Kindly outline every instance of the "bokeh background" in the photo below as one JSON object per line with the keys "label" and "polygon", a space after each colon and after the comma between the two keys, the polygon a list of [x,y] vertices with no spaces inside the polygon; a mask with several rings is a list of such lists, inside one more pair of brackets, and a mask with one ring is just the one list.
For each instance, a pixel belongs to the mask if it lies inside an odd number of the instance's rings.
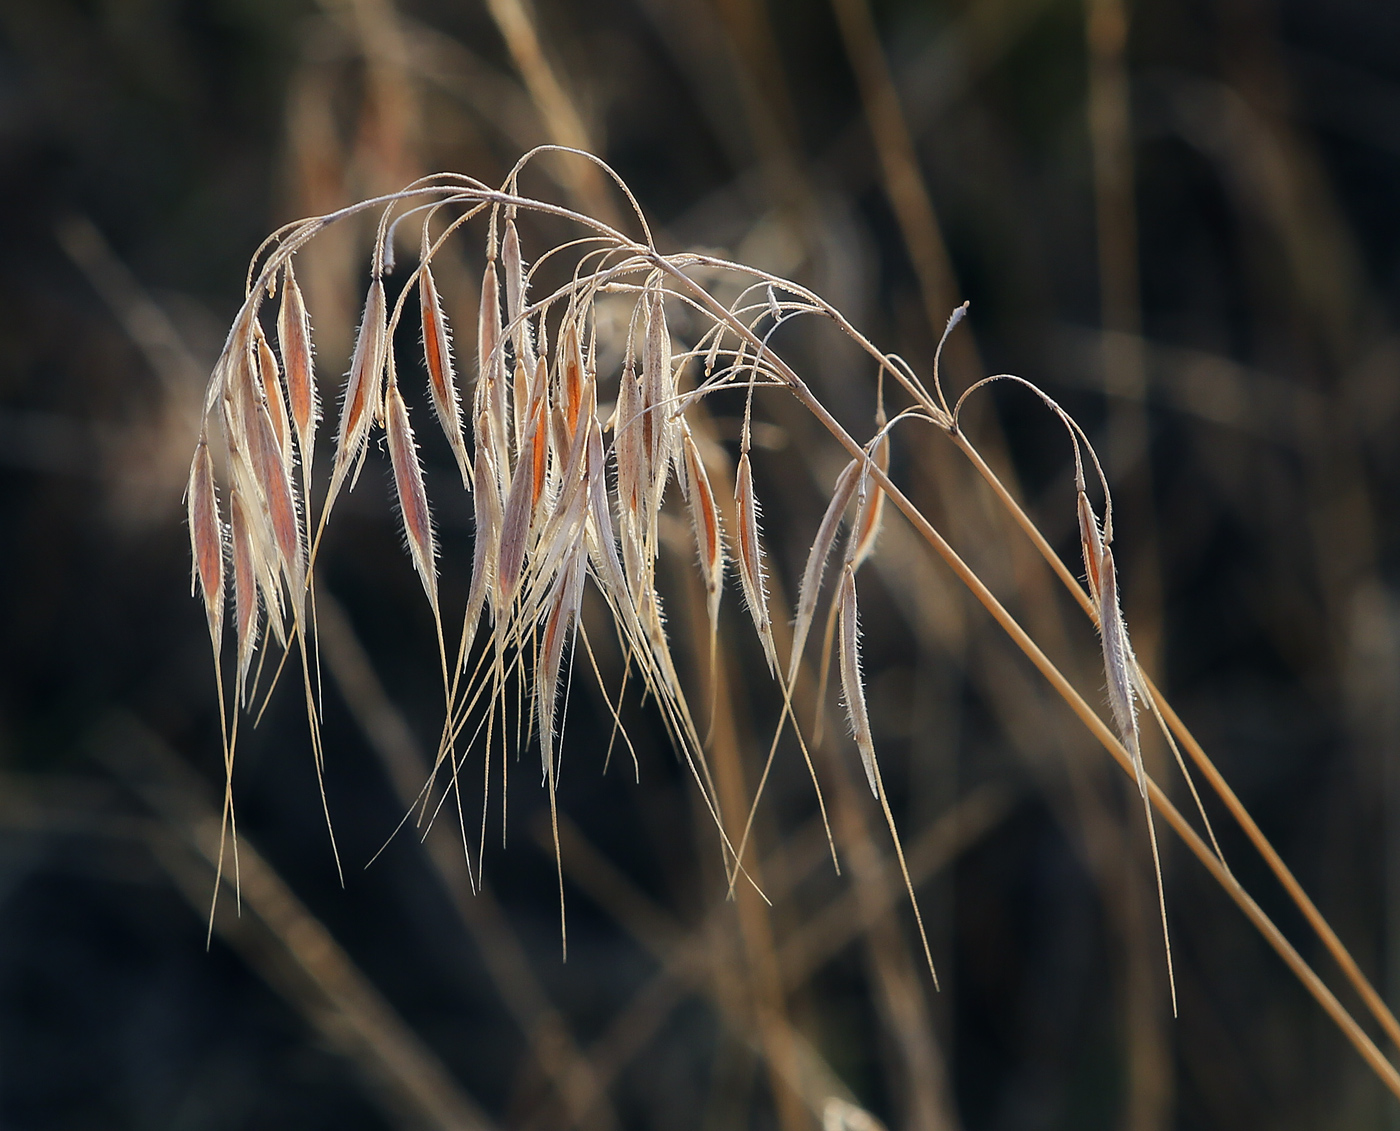
{"label": "bokeh background", "polygon": [[[336,516],[322,558],[327,791],[347,878],[338,884],[294,685],[242,736],[235,784],[243,839],[241,917],[227,892],[207,950],[208,852],[221,775],[216,702],[201,607],[191,599],[182,495],[203,383],[240,298],[246,261],[270,228],[447,168],[497,182],[526,147],[549,140],[595,148],[628,179],[667,248],[713,247],[811,285],[926,376],[938,330],[957,302],[973,304],[944,361],[950,387],[1005,370],[1035,380],[1082,419],[1116,483],[1118,555],[1138,651],[1366,972],[1389,999],[1400,998],[1400,544],[1400,9],[1356,0],[533,0],[5,0],[0,6],[0,1125],[10,1128],[800,1128],[1089,1128],[1394,1127],[1398,1104],[1199,865],[1162,835],[1180,1011],[1172,1020],[1141,810],[1129,784],[943,568],[895,521],[862,585],[866,669],[879,749],[914,868],[942,990],[934,992],[883,830],[839,725],[817,752],[846,869],[832,874],[801,760],[783,747],[755,840],[773,905],[726,897],[718,840],[648,707],[630,692],[623,711],[640,763],[604,762],[607,709],[576,680],[561,789],[570,949],[561,962],[553,857],[539,837],[546,806],[528,750],[513,775],[506,843],[487,849],[485,889],[472,895],[451,820],[427,839],[390,836],[441,724],[432,625],[401,543],[380,459]],[[908,433],[894,449],[894,474],[1054,653],[1092,703],[1103,702],[1093,634],[940,436]],[[758,470],[778,593],[792,593],[836,458],[788,402],[762,400]],[[1071,562],[1078,542],[1064,436],[1029,396],[1006,388],[982,399],[971,431]],[[303,258],[326,398],[342,373],[365,276],[366,232],[348,228]],[[731,599],[723,650],[733,796],[750,796],[780,704]],[[445,600],[461,602],[472,529],[446,448],[420,426],[442,540]],[[1220,805],[1207,803],[1235,872],[1332,985],[1342,979]],[[817,337],[790,348],[832,409],[869,430],[874,377]],[[605,214],[619,203],[567,162],[542,162],[528,189]],[[694,584],[681,551],[668,577],[677,653],[694,676]],[[469,325],[480,235],[443,286],[457,325]],[[1190,798],[1155,746],[1148,761],[1182,804]],[[401,336],[401,373],[417,373],[415,329]],[[549,237],[526,226],[527,257]]]}

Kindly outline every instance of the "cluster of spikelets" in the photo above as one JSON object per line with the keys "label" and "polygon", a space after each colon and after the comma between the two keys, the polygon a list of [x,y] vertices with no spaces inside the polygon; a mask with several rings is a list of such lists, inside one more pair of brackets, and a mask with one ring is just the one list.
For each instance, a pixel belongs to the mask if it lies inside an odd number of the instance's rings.
{"label": "cluster of spikelets", "polygon": [[[834,551],[840,556],[830,594],[822,681],[834,641],[846,716],[871,789],[889,817],[866,708],[859,652],[856,573],[874,547],[887,492],[890,433],[899,423],[918,420],[956,436],[963,398],[950,408],[934,370],[932,394],[903,359],[877,351],[839,312],[799,284],[703,253],[660,254],[636,204],[642,243],[579,212],[518,195],[517,176],[530,154],[499,190],[460,175],[436,174],[392,195],[288,226],[271,236],[252,261],[245,300],[212,374],[187,492],[195,575],[203,595],[223,705],[223,630],[230,572],[236,649],[234,703],[247,706],[259,681],[252,664],[269,636],[286,656],[298,652],[318,772],[323,767],[312,668],[315,633],[313,572],[321,533],[342,490],[355,483],[377,427],[385,436],[407,547],[437,624],[447,710],[437,765],[454,785],[467,750],[484,734],[483,774],[489,786],[492,746],[507,746],[505,714],[515,698],[514,742],[537,740],[552,805],[558,770],[559,699],[582,627],[583,590],[590,578],[610,613],[625,657],[657,704],[719,827],[733,876],[741,875],[743,848],[725,838],[698,728],[672,662],[656,575],[666,491],[674,478],[690,521],[707,600],[713,654],[726,570],[732,564],[770,671],[784,692],[783,726]],[[784,389],[813,412],[849,452],[808,554],[799,587],[790,655],[782,665],[773,634],[750,450],[753,390]],[[311,327],[292,264],[296,253],[329,224],[369,209],[380,209],[368,294],[340,404],[329,483],[317,502],[311,475],[319,418]],[[393,345],[403,314],[415,297],[430,398],[475,510],[475,540],[467,602],[455,658],[444,645],[435,536],[409,410],[401,392]],[[873,437],[857,444],[768,343],[778,325],[813,313],[837,324],[868,355],[882,390]],[[1146,800],[1134,707],[1140,679],[1118,607],[1109,509],[1101,526],[1086,493],[1082,450],[1094,456],[1081,429],[1047,396],[1034,390],[1066,426],[1074,446],[1081,536],[1091,598],[1099,614],[1110,705]],[[446,241],[479,216],[487,230],[473,375],[461,381],[431,265]],[[732,508],[720,507],[711,478],[724,453],[697,438],[689,416],[706,395],[725,389],[746,393]],[[574,222],[584,234],[527,263],[514,217],[528,211]],[[390,310],[383,278],[393,271],[396,236],[406,220],[420,228],[418,261]],[[904,389],[910,404],[887,419],[883,403],[887,375]],[[564,284],[532,297],[537,272],[546,262]],[[237,712],[225,729],[225,766],[231,775]],[[682,313],[690,344],[679,346],[667,310]],[[628,318],[599,317],[601,303],[629,303]],[[722,276],[738,296],[721,303],[712,281]],[[621,359],[611,372],[599,372],[604,355]],[[224,468],[216,475],[211,426]],[[231,785],[225,796],[225,820],[232,822]]]}

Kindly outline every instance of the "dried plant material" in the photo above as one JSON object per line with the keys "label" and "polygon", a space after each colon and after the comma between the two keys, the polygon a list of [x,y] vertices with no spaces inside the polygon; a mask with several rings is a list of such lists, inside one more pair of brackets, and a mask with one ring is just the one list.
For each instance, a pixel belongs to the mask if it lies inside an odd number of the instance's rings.
{"label": "dried plant material", "polygon": [[289,411],[296,433],[305,475],[309,475],[314,452],[315,428],[319,415],[309,319],[302,294],[289,261],[285,268],[281,302],[277,323],[278,338],[287,388]]}
{"label": "dried plant material", "polygon": [[304,590],[305,570],[304,548],[301,539],[299,518],[289,469],[277,445],[271,418],[265,401],[259,400],[249,422],[249,451],[256,480],[288,585],[294,609],[300,610]]}
{"label": "dried plant material", "polygon": [[1147,786],[1141,755],[1131,671],[1135,664],[1118,601],[1114,564],[1111,548],[1105,546],[1100,565],[1100,597],[1101,633],[1109,704],[1119,733],[1132,759],[1140,791],[1146,798]]}
{"label": "dried plant material", "polygon": [[506,316],[516,357],[528,373],[533,371],[535,362],[534,344],[529,320],[523,316],[527,282],[517,229],[513,219],[508,219],[503,233],[501,258],[506,290]]}
{"label": "dried plant material", "polygon": [[[857,568],[867,559],[877,543],[881,527],[885,497],[884,491],[874,483],[867,466],[863,472],[860,485],[860,504],[855,526],[856,538],[852,559],[853,566]],[[882,473],[888,474],[890,454],[890,443],[888,434],[883,434],[875,446],[872,459]]]}
{"label": "dried plant material", "polygon": [[[472,573],[464,625],[463,653],[470,644],[470,635],[475,631],[487,594],[497,592],[494,584],[502,523],[502,506],[498,492],[489,486],[497,481],[498,476],[490,445],[478,442],[475,453],[474,478],[477,488],[473,495],[475,528]],[[478,422],[478,435],[490,428],[483,413]]]}
{"label": "dried plant material", "polygon": [[[419,275],[420,304],[423,327],[423,342],[431,396],[438,420],[455,458],[464,486],[470,485],[470,463],[464,440],[460,405],[453,369],[449,331],[430,268],[424,263]],[[390,416],[386,408],[386,420]]]}
{"label": "dried plant material", "polygon": [[270,418],[278,447],[285,462],[290,465],[292,461],[292,450],[290,428],[277,360],[259,324],[256,328],[257,367],[260,389],[269,409]]}
{"label": "dried plant material", "polygon": [[649,290],[646,299],[646,330],[643,354],[642,391],[642,427],[643,465],[647,479],[647,505],[653,511],[660,507],[676,431],[672,419],[675,392],[670,333],[666,320],[662,290],[658,287]]}
{"label": "dried plant material", "polygon": [[712,643],[717,633],[718,616],[722,591],[725,555],[722,525],[711,485],[696,443],[687,428],[683,436],[684,461],[688,501],[698,552],[701,572],[706,591]]}
{"label": "dried plant material", "polygon": [[762,643],[770,671],[775,677],[779,669],[766,600],[766,590],[759,533],[758,505],[754,491],[749,455],[746,450],[741,455],[736,475],[736,493],[738,532],[736,541],[741,580],[747,604],[756,630]]}
{"label": "dried plant material", "polygon": [[[657,563],[677,524],[661,503],[673,470],[682,484],[699,553],[713,648],[726,554],[731,552],[767,662],[784,693],[784,724],[792,709],[790,689],[812,631],[828,558],[845,519],[854,509],[826,636],[836,647],[846,715],[908,880],[874,749],[861,667],[856,571],[877,546],[885,493],[1117,758],[1116,728],[1146,804],[1156,804],[1210,869],[1217,861],[1147,779],[1139,747],[1135,695],[1147,696],[1119,606],[1108,501],[1100,528],[1077,475],[1080,532],[1091,604],[1101,623],[1113,728],[1089,705],[967,564],[885,474],[891,458],[884,409],[885,383],[897,383],[911,403],[894,418],[947,434],[994,487],[1000,487],[944,402],[934,373],[935,400],[904,360],[881,352],[834,308],[800,285],[707,253],[663,254],[646,231],[642,242],[565,207],[521,196],[515,173],[497,190],[458,176],[428,177],[402,191],[281,229],[257,254],[245,299],[209,383],[202,428],[217,416],[227,443],[240,686],[267,638],[298,642],[318,773],[322,766],[316,705],[307,660],[316,640],[301,612],[316,554],[289,478],[293,434],[309,477],[316,415],[310,332],[290,262],[329,222],[383,206],[366,303],[346,383],[323,525],[340,488],[363,466],[376,418],[383,425],[410,556],[437,613],[437,550],[415,438],[389,353],[412,288],[389,311],[382,276],[394,225],[408,216],[458,211],[443,238],[478,215],[491,224],[477,329],[478,369],[471,414],[475,450],[469,466],[449,333],[432,269],[439,244],[424,245],[417,270],[430,391],[464,481],[473,485],[476,538],[457,675],[450,679],[441,759],[457,791],[462,736],[479,734],[505,758],[512,727],[518,746],[538,738],[552,813],[571,648],[579,636],[582,593],[590,578],[612,618],[625,670],[655,707],[718,827],[734,875],[742,875],[742,854],[731,847],[667,631]],[[802,574],[787,679],[779,675],[759,527],[760,497],[751,455],[753,402],[775,387],[809,412],[854,459],[835,482]],[[875,410],[881,432],[863,451],[783,355],[771,348],[772,328],[806,313],[823,317],[878,367]],[[213,467],[202,431],[188,490],[195,582],[202,587],[217,666],[224,598],[223,536]],[[728,547],[710,482],[684,416],[709,394],[746,399]],[[578,228],[541,252],[533,304],[515,218],[519,212]],[[277,322],[282,374],[258,322],[280,279],[283,291]],[[618,390],[607,428],[598,420],[600,358],[617,367],[600,379]],[[705,378],[682,398],[676,375],[703,352]],[[1003,487],[997,497],[1051,559],[1049,547]],[[480,657],[468,657],[484,611],[489,627]],[[1252,916],[1258,911],[1225,873],[1221,883]],[[687,346],[677,365],[666,306]],[[1080,445],[1084,432],[1041,392]],[[446,803],[429,782],[422,813]]]}
{"label": "dried plant material", "polygon": [[[507,607],[513,599],[526,554],[531,518],[536,500],[536,460],[523,454],[516,464],[502,519],[497,577],[498,603],[501,608]],[[522,452],[533,449],[535,439],[533,424],[526,432]]]}
{"label": "dried plant material", "polygon": [[330,489],[324,508],[328,513],[348,473],[363,453],[379,399],[379,385],[385,365],[386,349],[385,294],[382,279],[376,278],[369,288],[346,383],[337,438],[337,448]]}
{"label": "dried plant material", "polygon": [[576,437],[584,391],[586,371],[577,325],[571,319],[566,325],[560,348],[562,371],[561,387],[563,419],[565,434],[571,441]]}
{"label": "dried plant material", "polygon": [[251,531],[242,494],[235,490],[231,498],[231,531],[237,659],[237,682],[240,689],[246,688],[248,675],[258,638],[258,580]]}
{"label": "dried plant material", "polygon": [[846,712],[872,794],[879,797],[873,741],[867,711],[859,658],[859,629],[854,570],[849,566],[844,570],[838,598],[839,665]]}
{"label": "dried plant material", "polygon": [[841,519],[850,503],[858,479],[859,461],[852,461],[843,469],[833,488],[833,492],[808,555],[800,585],[787,680],[789,687],[793,685],[815,612],[825,566],[839,530]]}
{"label": "dried plant material", "polygon": [[581,607],[587,557],[579,543],[575,542],[570,549],[567,563],[559,572],[550,598],[541,647],[542,657],[538,674],[537,710],[543,774],[552,787],[556,779],[554,754],[555,718],[557,707],[559,679],[566,641],[571,638]]}
{"label": "dried plant material", "polygon": [[1101,574],[1104,549],[1100,529],[1082,484],[1077,495],[1078,518],[1082,550],[1090,596],[1097,607],[1101,599]]}
{"label": "dried plant material", "polygon": [[386,394],[386,431],[398,502],[411,557],[422,582],[435,616],[438,611],[436,564],[436,549],[427,497],[413,432],[409,421],[406,407],[396,381],[390,380]]}
{"label": "dried plant material", "polygon": [[192,596],[196,579],[202,593],[211,640],[216,655],[221,649],[225,597],[223,528],[220,517],[212,460],[206,439],[201,435],[192,464],[187,491],[188,518],[194,567],[191,582]]}

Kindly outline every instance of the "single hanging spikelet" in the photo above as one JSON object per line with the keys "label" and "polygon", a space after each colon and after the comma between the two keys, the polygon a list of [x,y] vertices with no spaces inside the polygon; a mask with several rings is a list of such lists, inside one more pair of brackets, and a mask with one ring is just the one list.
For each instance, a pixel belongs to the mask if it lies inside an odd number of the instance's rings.
{"label": "single hanging spikelet", "polygon": [[533,372],[535,361],[534,345],[529,320],[521,316],[525,305],[526,277],[517,230],[512,218],[506,221],[502,244],[502,267],[505,275],[507,320],[511,328],[511,337],[518,359],[525,367],[527,374]]}
{"label": "single hanging spikelet", "polygon": [[238,686],[241,690],[247,687],[247,677],[257,644],[259,623],[258,583],[251,529],[242,493],[235,488],[231,493],[231,532],[234,588],[235,624],[237,640]]}
{"label": "single hanging spikelet", "polygon": [[1140,791],[1145,801],[1147,797],[1147,785],[1140,747],[1133,687],[1133,671],[1136,663],[1128,638],[1118,599],[1115,570],[1111,548],[1105,545],[1100,562],[1100,632],[1103,649],[1107,689],[1110,706],[1120,736],[1130,755]]}
{"label": "single hanging spikelet", "polygon": [[386,430],[397,495],[411,557],[422,582],[435,616],[438,611],[438,600],[435,561],[436,549],[422,472],[406,406],[392,372],[386,393]]}
{"label": "single hanging spikelet", "polygon": [[[877,542],[881,526],[886,493],[874,481],[867,466],[863,471],[860,492],[860,505],[856,521],[857,538],[852,563],[856,569],[869,557]],[[881,472],[888,474],[890,455],[890,442],[887,433],[877,442],[873,454],[874,462]]]}
{"label": "single hanging spikelet", "polygon": [[347,475],[363,453],[371,424],[380,399],[379,386],[385,363],[386,348],[385,295],[382,281],[376,277],[369,289],[346,383],[337,438],[337,447],[330,488],[323,510],[328,513]]}
{"label": "single hanging spikelet", "polygon": [[224,610],[224,537],[219,511],[212,459],[205,436],[201,434],[192,463],[187,492],[188,516],[192,549],[193,568],[191,586],[192,596],[196,579],[202,592],[211,640],[216,656],[221,647]]}
{"label": "single hanging spikelet", "polygon": [[312,464],[316,425],[319,415],[309,321],[302,295],[289,262],[285,269],[281,302],[277,324],[278,337],[287,386],[290,415],[295,428],[305,475],[309,476]]}
{"label": "single hanging spikelet", "polygon": [[763,646],[770,672],[776,677],[779,669],[766,600],[766,591],[758,524],[758,505],[754,492],[749,454],[746,449],[741,455],[736,476],[737,518],[739,529],[736,541],[742,586],[752,619]]}
{"label": "single hanging spikelet", "polygon": [[879,797],[875,765],[875,755],[865,700],[859,656],[859,630],[854,568],[849,565],[844,569],[838,598],[839,620],[839,661],[843,695],[848,717],[872,794]]}
{"label": "single hanging spikelet", "polygon": [[670,335],[665,316],[662,290],[658,286],[648,291],[646,303],[646,330],[643,353],[642,394],[642,430],[647,481],[647,505],[654,512],[660,508],[675,441],[676,427],[672,420],[675,409],[675,394]]}
{"label": "single hanging spikelet", "polygon": [[687,427],[683,434],[684,462],[688,502],[698,550],[701,572],[705,586],[712,639],[717,631],[718,616],[722,592],[725,552],[721,522],[711,486],[698,448]]}
{"label": "single hanging spikelet", "polygon": [[281,385],[281,381],[277,360],[267,340],[260,324],[255,323],[259,382],[262,394],[267,404],[275,437],[284,462],[290,466],[293,456],[290,427]]}
{"label": "single hanging spikelet", "polygon": [[419,276],[425,359],[432,399],[438,419],[456,460],[464,487],[470,487],[470,467],[464,439],[460,407],[453,369],[448,328],[429,265],[424,263]]}
{"label": "single hanging spikelet", "polygon": [[796,674],[815,612],[826,561],[834,544],[841,520],[849,504],[860,477],[858,473],[861,461],[852,461],[843,470],[837,480],[830,500],[809,553],[800,586],[788,673],[788,682],[790,686],[795,682]]}

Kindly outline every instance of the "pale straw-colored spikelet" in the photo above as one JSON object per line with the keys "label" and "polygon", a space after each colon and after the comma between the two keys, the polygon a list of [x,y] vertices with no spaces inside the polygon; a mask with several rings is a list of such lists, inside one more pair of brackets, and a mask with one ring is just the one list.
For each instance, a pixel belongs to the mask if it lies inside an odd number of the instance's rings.
{"label": "pale straw-colored spikelet", "polygon": [[191,583],[192,596],[196,580],[202,593],[211,640],[216,654],[221,648],[225,597],[224,562],[224,534],[220,515],[212,459],[206,438],[201,434],[192,463],[187,492],[188,520],[191,540],[193,568]]}
{"label": "pale straw-colored spikelet", "polygon": [[718,508],[700,452],[689,430],[685,428],[683,434],[683,448],[687,499],[698,551],[700,568],[707,595],[707,606],[712,636],[716,633],[723,585],[725,550],[722,525]]}
{"label": "pale straw-colored spikelet", "polygon": [[309,319],[303,297],[289,261],[284,270],[282,298],[277,321],[278,340],[287,388],[289,412],[296,431],[305,476],[309,476],[313,460],[316,424],[319,418],[319,406],[315,379],[313,353]]}
{"label": "pale straw-colored spikelet", "polygon": [[502,242],[501,260],[506,290],[506,316],[517,358],[525,367],[527,374],[533,371],[535,360],[534,344],[529,320],[523,317],[526,289],[526,277],[517,228],[512,218],[506,221]]}
{"label": "pale straw-colored spikelet", "polygon": [[391,371],[386,393],[386,431],[397,496],[411,558],[421,580],[435,616],[438,610],[436,563],[436,549],[425,486],[415,440],[404,401]]}
{"label": "pale straw-colored spikelet", "polygon": [[231,493],[231,530],[238,685],[240,689],[246,688],[248,674],[257,645],[259,625],[259,588],[252,531],[242,494],[236,490]]}
{"label": "pale straw-colored spikelet", "polygon": [[642,430],[646,479],[646,506],[653,511],[659,509],[672,458],[675,430],[672,420],[675,393],[670,332],[667,324],[661,287],[649,288],[646,296],[642,383]]}
{"label": "pale straw-colored spikelet", "polygon": [[[419,275],[420,304],[423,328],[423,344],[431,397],[438,420],[456,460],[464,487],[470,483],[470,463],[463,434],[460,405],[453,368],[449,330],[430,267],[424,262]],[[386,420],[391,418],[386,405]]]}
{"label": "pale straw-colored spikelet", "polygon": [[839,531],[841,520],[849,505],[860,477],[859,473],[861,461],[850,461],[838,477],[829,502],[809,551],[799,590],[787,679],[790,686],[795,682],[796,674],[815,613],[826,563]]}
{"label": "pale straw-colored spikelet", "polygon": [[872,794],[879,797],[875,761],[875,754],[865,698],[859,655],[859,627],[854,568],[849,564],[844,567],[838,597],[839,666],[846,712]]}
{"label": "pale straw-colored spikelet", "polygon": [[736,476],[735,490],[738,530],[736,540],[736,549],[742,586],[753,623],[762,644],[770,672],[776,676],[779,668],[767,604],[765,579],[759,531],[759,505],[755,495],[749,453],[745,450],[741,454]]}
{"label": "pale straw-colored spikelet", "polygon": [[[495,583],[502,518],[501,496],[491,485],[497,481],[498,475],[490,444],[482,442],[481,437],[491,430],[484,410],[478,417],[474,481],[477,487],[473,495],[475,530],[471,580],[465,617],[466,635],[474,632],[488,594],[493,596],[498,592]],[[493,611],[500,607],[493,601]],[[471,640],[465,639],[464,650]]]}

